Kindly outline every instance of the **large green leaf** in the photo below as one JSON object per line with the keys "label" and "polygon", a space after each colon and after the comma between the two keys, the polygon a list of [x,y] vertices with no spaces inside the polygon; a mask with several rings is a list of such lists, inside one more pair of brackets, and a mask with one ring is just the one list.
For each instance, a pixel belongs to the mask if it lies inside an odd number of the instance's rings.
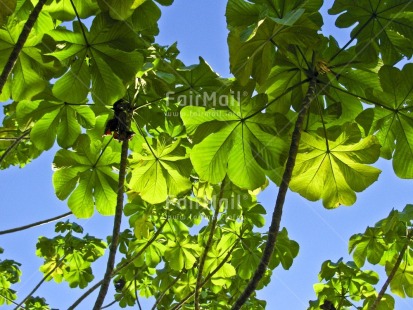
{"label": "large green leaf", "polygon": [[40,150],[47,150],[52,147],[57,135],[57,142],[61,147],[66,148],[71,147],[81,133],[81,125],[85,128],[92,128],[95,124],[95,115],[90,107],[83,105],[67,104],[63,102],[41,101],[27,101],[25,100],[18,103],[16,110],[18,121],[24,128],[28,123],[35,122],[30,133],[30,137],[34,145]]}
{"label": "large green leaf", "polygon": [[191,269],[199,256],[201,250],[198,244],[191,242],[191,238],[187,237],[179,237],[174,241],[168,240],[168,246],[165,252],[165,259],[170,265],[173,270],[181,271],[184,267],[187,270]]}
{"label": "large green leaf", "polygon": [[97,141],[91,142],[87,135],[81,134],[73,147],[73,151],[63,149],[58,151],[55,156],[53,163],[53,167],[55,171],[53,175],[53,183],[57,197],[62,200],[68,198],[68,206],[76,217],[81,218],[88,218],[92,216],[94,211],[94,206],[96,206],[97,211],[103,215],[113,215],[115,210],[116,203],[117,175],[112,171],[112,167],[118,163],[119,153],[113,153],[110,146],[105,147],[101,141]]}
{"label": "large green leaf", "polygon": [[370,136],[360,141],[361,135],[357,125],[348,125],[336,140],[329,140],[303,132],[299,151],[290,186],[291,189],[299,193],[304,197],[312,201],[323,199],[323,205],[327,208],[334,208],[340,205],[352,205],[356,200],[355,192],[360,192],[376,181],[380,173],[379,169],[366,165],[374,163],[378,159],[380,152],[380,145],[374,136]]}
{"label": "large green leaf", "polygon": [[357,121],[361,124],[367,134],[375,134],[382,146],[381,152],[381,156],[387,159],[393,158],[393,167],[396,174],[402,178],[413,178],[413,119],[412,115],[413,105],[413,85],[410,80],[413,75],[413,64],[406,64],[402,70],[388,66],[381,67],[379,74],[382,90],[371,90],[369,97],[371,101],[376,103],[376,107],[365,110],[362,114],[357,117]]}
{"label": "large green leaf", "polygon": [[384,63],[392,65],[398,61],[404,56],[411,57],[413,54],[413,31],[411,24],[413,21],[413,2],[402,0],[394,0],[373,2],[369,0],[336,0],[329,12],[331,14],[341,14],[336,21],[336,25],[341,28],[346,28],[358,24],[352,29],[351,36],[357,39],[357,49],[360,54],[370,54],[381,53]]}
{"label": "large green leaf", "polygon": [[140,6],[147,1],[145,0],[126,0],[122,1],[112,0],[98,0],[99,4],[102,9],[107,10],[108,10],[111,17],[112,18],[116,20],[125,20],[129,18],[139,6]]}
{"label": "large green leaf", "polygon": [[50,13],[53,18],[63,21],[68,21],[73,20],[76,16],[74,6],[80,18],[84,19],[89,17],[97,13],[99,9],[98,4],[97,6],[96,0],[73,0],[73,6],[70,0],[54,0],[44,6],[43,10]]}
{"label": "large green leaf", "polygon": [[[402,262],[394,275],[393,279],[390,283],[390,288],[393,293],[403,298],[408,297],[413,298],[413,266],[406,262]],[[395,265],[389,262],[386,265],[386,273],[389,275],[392,271]]]}
{"label": "large green leaf", "polygon": [[141,67],[143,62],[143,57],[139,52],[135,51],[137,39],[132,31],[126,24],[112,20],[106,14],[100,13],[93,21],[90,32],[82,25],[77,22],[73,23],[74,32],[60,28],[49,33],[60,44],[58,50],[50,54],[61,61],[70,63],[70,70],[60,79],[55,84],[53,90],[55,96],[62,100],[75,103],[85,100],[88,93],[91,79],[92,85],[91,92],[93,100],[100,104],[112,104],[126,93],[125,84],[129,82]]}
{"label": "large green leaf", "polygon": [[[55,63],[51,57],[44,56],[43,54],[48,52],[47,47],[42,41],[44,33],[54,28],[53,21],[49,15],[45,13],[40,15],[34,27],[27,38],[14,66],[12,73],[9,77],[8,82],[5,87],[10,88],[11,96],[16,101],[26,99],[30,99],[34,96],[42,92],[48,84],[48,80],[55,76],[61,67]],[[10,18],[4,28],[0,28],[0,68],[4,68],[25,24],[25,20],[18,21],[16,18]]]}
{"label": "large green leaf", "polygon": [[202,179],[215,183],[221,182],[227,174],[233,183],[242,188],[255,189],[263,185],[266,180],[266,172],[272,175],[276,168],[280,166],[282,155],[285,149],[285,143],[279,136],[280,132],[285,134],[286,128],[282,122],[276,123],[277,118],[260,112],[265,106],[267,96],[259,95],[250,100],[246,100],[242,104],[231,97],[229,101],[229,110],[217,110],[213,109],[207,110],[202,107],[186,107],[182,109],[181,116],[189,134],[194,136],[195,145],[191,152],[190,157],[196,171]]}
{"label": "large green leaf", "polygon": [[187,191],[191,188],[191,184],[189,177],[192,168],[185,149],[180,144],[180,140],[169,142],[161,136],[160,140],[152,139],[151,145],[143,144],[144,151],[143,154],[135,153],[131,164],[132,169],[131,176],[129,183],[131,188],[141,196],[143,200],[147,201],[153,204],[163,202],[170,197],[174,197]]}
{"label": "large green leaf", "polygon": [[[242,32],[238,29],[234,29],[229,33],[228,41],[230,52],[230,67],[231,71],[244,86],[251,76],[260,84],[264,83],[274,63],[274,59],[276,46],[285,46],[289,44],[296,44],[306,46],[312,46],[318,39],[316,32],[317,26],[313,24],[306,18],[299,18],[305,12],[301,10],[291,13],[295,17],[292,21],[288,15],[282,20],[276,20],[268,18],[259,21],[256,27]],[[288,24],[293,21],[293,25]]]}

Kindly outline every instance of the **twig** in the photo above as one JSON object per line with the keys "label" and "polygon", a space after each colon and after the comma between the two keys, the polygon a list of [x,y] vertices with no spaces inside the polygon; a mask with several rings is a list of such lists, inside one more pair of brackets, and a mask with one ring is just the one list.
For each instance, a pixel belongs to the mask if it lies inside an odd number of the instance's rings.
{"label": "twig", "polygon": [[10,74],[14,67],[20,53],[40,13],[42,8],[47,1],[48,0],[39,0],[33,10],[30,14],[18,39],[11,53],[7,62],[4,67],[0,77],[0,93],[1,95],[4,86]]}
{"label": "twig", "polygon": [[94,305],[93,310],[100,310],[102,306],[107,293],[114,268],[116,254],[119,240],[120,228],[121,224],[123,207],[124,195],[125,191],[124,186],[127,164],[128,148],[129,140],[125,139],[122,144],[121,156],[119,174],[118,188],[117,195],[117,201],[114,220],[112,236],[112,240],[110,245],[109,254],[107,265],[104,277],[101,284],[99,293]]}
{"label": "twig", "polygon": [[[111,277],[112,278],[116,275],[122,270],[127,267],[147,249],[157,238],[162,231],[167,222],[167,218],[165,220],[156,232],[152,237],[145,245],[144,247],[129,259],[125,262],[120,264],[120,266],[115,269],[112,274]],[[68,310],[72,310],[76,308],[81,302],[93,292],[103,283],[103,278],[89,289],[72,304],[68,309]]]}
{"label": "twig", "polygon": [[151,310],[155,310],[157,305],[158,305],[166,294],[176,283],[180,278],[184,272],[184,269],[182,269],[175,279],[171,282],[168,286],[159,296],[156,300],[155,303],[151,309]]}
{"label": "twig", "polygon": [[10,229],[2,231],[0,231],[0,235],[2,235],[16,232],[21,231],[34,227],[49,223],[66,217],[72,215],[72,212],[67,212],[67,213],[51,218],[43,220],[26,225]]}
{"label": "twig", "polygon": [[306,95],[304,99],[302,108],[298,114],[293,133],[288,157],[283,176],[279,189],[273,213],[270,227],[268,233],[268,237],[264,251],[260,262],[252,278],[233,306],[231,310],[239,310],[249,297],[255,290],[265,273],[274,250],[280,226],[282,211],[295,163],[300,141],[302,128],[306,114],[312,101],[314,100],[317,81],[314,75],[309,82],[309,87]]}
{"label": "twig", "polygon": [[[30,133],[30,129],[29,129],[25,131],[24,131],[21,136],[16,139],[5,151],[0,158],[0,165],[2,162],[15,147]],[[0,93],[1,95],[1,91],[0,89]]]}
{"label": "twig", "polygon": [[369,309],[370,310],[375,310],[379,304],[385,293],[387,289],[394,277],[403,259],[403,257],[409,245],[411,239],[411,234],[410,232],[407,236],[407,241],[400,252],[395,264],[392,269],[381,289],[377,297],[372,305]]}
{"label": "twig", "polygon": [[[239,241],[239,238],[234,244],[227,254],[221,262],[205,279],[201,284],[200,287],[201,288],[206,284],[207,284],[210,279],[216,274],[228,260]],[[181,308],[183,304],[185,304],[187,300],[191,298],[195,293],[195,291],[192,291],[192,292],[185,296],[172,310],[177,310]]]}
{"label": "twig", "polygon": [[200,258],[197,277],[194,300],[195,304],[195,310],[199,310],[199,299],[200,287],[202,279],[202,275],[207,255],[211,247],[213,241],[213,237],[217,222],[220,208],[221,200],[222,199],[225,187],[225,177],[222,182],[218,200],[217,203],[211,223],[208,239],[205,245],[204,250]]}
{"label": "twig", "polygon": [[19,309],[37,290],[45,281],[55,270],[61,266],[66,256],[67,255],[64,255],[51,271],[48,272],[41,280],[26,297],[13,309],[15,310]]}

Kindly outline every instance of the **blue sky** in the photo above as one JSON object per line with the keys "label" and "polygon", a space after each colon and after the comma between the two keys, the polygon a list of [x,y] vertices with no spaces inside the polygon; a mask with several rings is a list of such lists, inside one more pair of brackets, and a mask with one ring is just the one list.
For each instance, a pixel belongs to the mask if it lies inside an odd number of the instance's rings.
{"label": "blue sky", "polygon": [[[300,252],[290,270],[276,269],[270,285],[257,294],[268,302],[268,309],[305,309],[308,305],[308,301],[315,298],[312,285],[317,282],[317,275],[324,260],[330,259],[335,261],[342,257],[346,260],[352,259],[347,255],[348,238],[353,234],[364,231],[366,227],[386,216],[392,208],[401,209],[407,204],[413,202],[411,191],[413,181],[398,179],[394,174],[390,161],[380,160],[376,165],[383,170],[378,181],[358,196],[356,204],[350,207],[341,207],[335,210],[325,210],[320,202],[311,203],[296,194],[288,192],[281,227],[287,227],[290,237],[300,243]],[[156,41],[164,46],[177,41],[181,52],[180,59],[187,65],[198,63],[198,57],[202,56],[216,72],[223,76],[229,76],[228,51],[226,41],[225,0],[176,0],[171,7],[164,7],[160,23],[161,34]],[[0,188],[2,192],[0,203],[1,216],[0,230],[22,225],[67,212],[66,203],[58,200],[54,193],[51,180],[52,173],[51,164],[56,149],[45,153],[23,169],[13,167],[0,173]],[[42,262],[34,253],[38,235],[54,237],[54,224],[44,226],[13,234],[0,236],[0,245],[6,252],[0,257],[14,259],[22,263],[23,276],[22,281],[16,288],[19,292],[19,300],[29,292],[42,277],[38,269]],[[45,297],[52,307],[66,309],[82,292],[70,289],[66,283],[56,285],[53,281],[43,285],[36,294]],[[77,221],[89,234],[103,238],[111,233],[112,217],[103,217],[96,214],[92,219]],[[259,200],[268,212],[266,228],[268,226],[278,189],[272,184],[260,195]],[[333,28],[334,17],[325,18],[324,34],[335,34],[342,46],[348,39],[348,32]],[[96,279],[101,279],[107,256],[101,259],[94,269]],[[396,299],[396,308],[400,310],[412,309],[409,300]],[[77,309],[90,309],[96,295],[92,295]],[[154,302],[141,300],[143,309],[148,309]],[[331,5],[333,1],[326,1],[326,8]],[[382,267],[371,267],[378,271]],[[113,301],[108,297],[106,302]]]}

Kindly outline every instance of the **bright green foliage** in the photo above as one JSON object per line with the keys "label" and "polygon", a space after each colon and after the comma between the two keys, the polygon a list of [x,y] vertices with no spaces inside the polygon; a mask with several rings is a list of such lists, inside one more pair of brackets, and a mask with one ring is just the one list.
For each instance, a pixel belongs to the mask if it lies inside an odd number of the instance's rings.
{"label": "bright green foliage", "polygon": [[[125,196],[123,214],[130,226],[120,233],[116,268],[113,277],[119,307],[135,307],[138,296],[156,298],[156,309],[171,309],[185,298],[183,309],[194,309],[194,289],[199,288],[199,306],[203,309],[229,309],[254,275],[266,247],[265,219],[272,211],[261,203],[259,194],[272,182],[285,185],[310,201],[322,200],[324,207],[331,209],[355,203],[357,193],[365,190],[378,179],[381,171],[373,166],[380,156],[392,161],[396,176],[413,179],[412,63],[401,68],[397,61],[413,56],[412,2],[403,0],[331,1],[330,14],[339,14],[335,24],[341,28],[353,27],[349,41],[341,46],[334,37],[325,37],[322,32],[321,0],[228,0],[226,12],[228,29],[229,67],[235,77],[221,78],[201,56],[198,64],[188,65],[179,60],[177,44],[162,46],[156,43],[163,6],[171,5],[173,0],[48,0],[19,52],[15,65],[0,90],[0,100],[4,102],[4,118],[0,131],[0,167],[23,166],[56,144],[60,147],[53,159],[53,185],[57,198],[67,201],[69,208],[77,218],[90,218],[96,209],[100,215],[114,215],[118,193]],[[376,272],[360,270],[366,263],[383,266],[389,280],[391,293],[403,297],[413,297],[412,205],[401,211],[393,210],[387,218],[351,237],[349,246],[354,262],[324,262],[316,289],[318,300],[310,302],[310,309],[328,308],[347,309],[353,305],[366,310],[374,303],[380,290]],[[39,237],[36,254],[45,260],[40,269],[47,280],[66,281],[70,287],[85,288],[93,280],[92,265],[104,252],[106,243],[84,233],[78,224],[67,222],[57,224],[55,238]],[[0,72],[6,66],[36,1],[0,1]],[[290,229],[280,227],[276,235],[275,247],[257,290],[267,287],[275,268],[291,269],[299,251],[299,243],[289,238]],[[10,286],[20,280],[19,263],[4,259],[0,264],[0,305],[18,298]],[[120,136],[125,119],[132,122],[127,160],[120,160],[122,142]],[[254,292],[244,305],[245,310],[272,308]],[[26,303],[26,309],[49,309],[44,299],[32,296]],[[397,308],[391,295],[385,293],[376,309],[385,310]],[[131,105],[129,111],[112,110],[119,98]],[[119,168],[126,165],[125,186],[119,187]],[[300,127],[295,125],[304,105],[309,107]],[[285,171],[292,171],[292,179],[282,179]],[[202,271],[200,261],[205,257]]]}
{"label": "bright green foliage", "polygon": [[[108,16],[102,13],[97,16],[94,20],[89,32],[84,25],[74,21],[73,27],[74,32],[64,29],[56,29],[49,33],[58,43],[59,50],[49,54],[62,62],[70,65],[70,70],[60,79],[56,82],[53,88],[54,95],[64,101],[73,103],[85,100],[89,91],[90,79],[92,83],[91,94],[94,101],[99,104],[111,104],[123,96],[126,90],[125,85],[134,75],[142,65],[142,55],[134,50],[137,46],[137,39],[134,34],[125,24],[111,20]],[[75,86],[77,92],[72,91]]]}
{"label": "bright green foliage", "polygon": [[[0,305],[6,304],[7,305],[11,304],[15,300],[17,299],[16,291],[11,289],[11,285],[21,281],[20,280],[21,272],[19,268],[21,264],[20,264],[13,260],[0,260]],[[3,254],[3,250],[0,246],[0,254]]]}
{"label": "bright green foliage", "polygon": [[132,171],[131,175],[130,186],[135,192],[139,193],[142,199],[153,204],[164,202],[169,196],[173,197],[189,190],[191,186],[189,179],[189,175],[191,171],[191,166],[185,148],[182,147],[179,140],[173,141],[168,137],[163,136],[149,144],[144,144],[142,154],[135,154],[131,162]]}
{"label": "bright green foliage", "polygon": [[87,218],[93,215],[95,205],[99,213],[106,215],[110,215],[114,213],[116,202],[116,192],[117,176],[113,171],[112,166],[117,164],[118,158],[118,153],[112,152],[108,141],[105,146],[99,141],[91,142],[90,138],[86,135],[81,135],[78,139],[73,147],[73,151],[62,149],[57,152],[53,162],[55,172],[53,176],[53,183],[57,197],[62,200],[68,198],[68,206],[77,217],[82,218]]}
{"label": "bright green foliage", "polygon": [[[378,222],[372,227],[367,227],[366,232],[353,235],[349,241],[349,252],[353,254],[354,261],[344,264],[341,260],[336,264],[329,261],[324,263],[319,276],[320,281],[325,279],[325,283],[316,284],[314,288],[318,297],[318,301],[310,302],[312,310],[327,300],[335,305],[341,304],[346,307],[351,307],[350,298],[354,301],[363,301],[362,309],[370,309],[378,293],[373,286],[377,281],[377,275],[369,271],[361,270],[366,261],[374,265],[379,264],[385,267],[386,274],[390,279],[390,286],[391,292],[401,297],[412,297],[413,281],[412,236],[413,205],[407,205],[403,211],[391,210],[389,216]],[[394,298],[386,293],[376,309],[386,310],[394,309]],[[336,291],[343,292],[337,297]]]}
{"label": "bright green foliage", "polygon": [[194,146],[191,152],[191,160],[195,170],[201,178],[213,183],[221,182],[227,173],[234,184],[242,188],[255,189],[263,185],[266,180],[265,173],[272,175],[271,170],[280,165],[285,146],[278,135],[285,134],[285,123],[282,118],[277,119],[261,113],[266,103],[266,97],[259,95],[242,103],[231,97],[229,103],[229,110],[217,110],[213,109],[207,110],[201,107],[186,107],[182,109],[181,116],[189,134],[194,136],[195,141],[203,141]]}
{"label": "bright green foliage", "polygon": [[[319,298],[317,301],[310,301],[310,309],[320,309],[320,306],[324,304],[327,299],[331,303],[337,308],[339,304],[342,310],[352,306],[352,302],[356,301],[364,300],[375,294],[373,285],[377,283],[379,279],[378,275],[372,271],[362,271],[357,268],[353,262],[344,263],[341,259],[336,263],[329,261],[324,262],[321,270],[319,274],[319,281],[324,280],[326,283],[319,283],[314,285],[314,289]],[[363,307],[362,309],[368,309]]]}
{"label": "bright green foliage", "polygon": [[87,286],[94,278],[91,267],[91,263],[95,261],[104,254],[106,243],[101,240],[89,235],[84,235],[77,238],[76,234],[83,234],[83,228],[75,223],[67,222],[58,222],[55,229],[56,233],[62,233],[51,239],[44,237],[40,237],[36,246],[36,255],[44,259],[44,264],[40,267],[40,271],[47,275],[46,281],[53,279],[58,283],[66,280],[71,288],[78,287],[83,288]]}
{"label": "bright green foliage", "polygon": [[30,297],[25,303],[24,308],[30,310],[50,310],[50,308],[49,306],[46,302],[44,298],[38,297]]}
{"label": "bright green foliage", "polygon": [[381,156],[387,159],[393,158],[393,167],[396,174],[402,178],[413,178],[413,133],[412,129],[413,119],[411,115],[413,107],[413,86],[410,79],[413,74],[413,64],[406,64],[402,70],[388,66],[385,66],[380,69],[379,74],[382,90],[373,90],[368,94],[372,101],[376,103],[376,107],[368,109],[358,116],[357,120],[363,127],[367,134],[375,133],[382,147],[381,152]]}
{"label": "bright green foliage", "polygon": [[372,54],[369,58],[381,52],[384,63],[392,65],[405,56],[410,57],[413,55],[413,31],[410,26],[413,20],[411,12],[413,9],[413,3],[409,1],[398,0],[390,1],[380,1],[372,2],[368,0],[353,0],[349,1],[345,0],[335,0],[333,6],[329,11],[330,14],[340,14],[336,21],[336,26],[343,28],[352,26],[356,23],[358,23],[352,30],[351,34],[357,41],[358,52],[363,55]]}
{"label": "bright green foliage", "polygon": [[303,133],[300,152],[298,155],[294,173],[290,186],[293,191],[296,191],[309,200],[314,200],[323,199],[323,203],[326,208],[334,208],[340,205],[352,205],[356,199],[355,192],[361,192],[379,178],[380,171],[376,168],[365,165],[373,163],[378,159],[380,151],[380,146],[377,140],[374,136],[370,136],[360,141],[361,134],[357,126],[353,125],[349,125],[344,130],[336,139],[332,141],[305,133]]}
{"label": "bright green foliage", "polygon": [[71,147],[81,133],[81,126],[88,128],[92,128],[95,124],[95,115],[91,109],[87,106],[81,105],[70,105],[64,102],[48,101],[32,101],[24,100],[19,102],[16,108],[17,119],[21,128],[27,128],[32,124],[34,124],[31,129],[30,136],[31,140],[37,149],[42,150],[47,150],[52,147],[56,139],[56,134],[59,146],[66,148]]}

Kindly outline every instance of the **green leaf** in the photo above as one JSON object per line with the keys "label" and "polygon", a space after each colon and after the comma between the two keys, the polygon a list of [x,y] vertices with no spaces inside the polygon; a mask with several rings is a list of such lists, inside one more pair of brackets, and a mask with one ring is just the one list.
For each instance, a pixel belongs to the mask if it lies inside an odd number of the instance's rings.
{"label": "green leaf", "polygon": [[[188,134],[193,135],[196,142],[201,141],[193,147],[190,156],[194,168],[201,178],[212,183],[220,183],[227,174],[233,183],[242,188],[255,189],[263,185],[266,180],[266,170],[270,173],[275,167],[279,166],[284,149],[285,143],[280,139],[275,118],[260,112],[264,108],[266,101],[266,96],[259,95],[242,104],[231,97],[229,101],[228,110],[207,110],[202,107],[186,107],[181,110],[181,117],[187,129]],[[286,127],[280,126],[282,130]]]}
{"label": "green leaf", "polygon": [[[54,18],[63,21],[68,21],[73,20],[76,16],[73,6],[70,0],[55,0],[50,2],[44,6],[43,10],[48,13]],[[78,14],[81,19],[85,19],[97,13],[99,8],[95,0],[72,0]]]}
{"label": "green leaf", "polygon": [[59,150],[56,154],[53,163],[53,167],[55,171],[53,175],[53,183],[57,197],[62,200],[66,199],[70,195],[68,202],[69,207],[77,218],[88,218],[92,216],[94,211],[94,205],[100,214],[105,215],[113,215],[115,210],[116,202],[117,176],[112,170],[112,166],[118,163],[118,153],[113,153],[110,146],[104,146],[99,140],[92,143],[87,135],[81,134],[73,147],[73,151],[65,150]]}
{"label": "green leaf", "polygon": [[95,115],[90,107],[82,105],[69,105],[63,102],[43,101],[22,101],[18,103],[16,110],[18,120],[23,125],[32,122],[34,122],[30,137],[34,145],[40,150],[47,150],[52,147],[57,135],[57,142],[61,147],[66,148],[72,146],[80,134],[81,130],[80,124],[87,128],[92,128],[95,124]]}
{"label": "green leaf", "polygon": [[[256,27],[250,28],[243,32],[238,29],[234,29],[229,33],[228,42],[230,53],[230,70],[240,82],[242,85],[246,85],[251,75],[256,80],[258,84],[263,84],[268,76],[269,73],[274,64],[274,59],[276,47],[294,44],[305,46],[312,46],[318,39],[316,32],[318,27],[309,20],[304,18],[295,21],[294,26],[286,26],[281,23],[286,23],[285,19],[276,21],[272,19],[267,18],[259,21]],[[296,12],[291,12],[291,14],[299,14]]]}
{"label": "green leaf", "polygon": [[273,256],[269,265],[271,269],[275,268],[281,263],[282,267],[287,270],[292,266],[294,258],[297,257],[299,250],[299,244],[295,241],[289,239],[287,230],[285,227],[278,233],[277,240]]}
{"label": "green leaf", "polygon": [[[405,262],[402,262],[396,272],[391,282],[390,281],[390,286],[391,292],[403,298],[408,297],[413,298],[413,266]],[[394,267],[394,264],[389,261],[386,265],[386,272],[388,276]]]}
{"label": "green leaf", "polygon": [[393,158],[393,168],[397,176],[404,178],[413,178],[413,119],[411,112],[413,109],[413,86],[409,79],[413,73],[413,64],[406,64],[402,70],[388,66],[385,66],[380,69],[379,74],[382,91],[376,90],[372,90],[369,97],[372,101],[377,103],[375,108],[371,108],[364,111],[357,118],[357,122],[361,124],[367,134],[375,134],[382,147],[381,152],[381,156],[387,159]]}
{"label": "green leaf", "polygon": [[129,182],[131,188],[140,195],[142,199],[153,204],[164,202],[169,197],[175,197],[187,191],[191,188],[191,184],[189,177],[192,168],[185,150],[180,144],[180,140],[169,142],[161,137],[161,140],[152,139],[151,145],[143,144],[144,150],[142,154],[134,154],[131,164],[132,167],[131,178]]}
{"label": "green leaf", "polygon": [[165,259],[169,264],[173,270],[181,271],[184,267],[187,271],[191,269],[199,256],[201,250],[198,244],[192,243],[190,238],[186,237],[179,237],[174,241],[168,240],[168,246],[165,252]]}
{"label": "green leaf", "polygon": [[6,18],[12,14],[15,9],[17,4],[17,0],[4,0],[0,1],[0,26],[2,26],[5,22]]}
{"label": "green leaf", "polygon": [[349,251],[350,253],[354,251],[353,256],[355,262],[357,266],[361,268],[364,264],[367,257],[368,262],[372,264],[378,264],[387,248],[387,247],[382,239],[381,229],[368,227],[364,233],[365,234],[357,234],[352,236],[349,241]]}
{"label": "green leaf", "polygon": [[358,24],[351,30],[351,36],[357,38],[357,49],[361,55],[369,53],[377,54],[379,51],[382,55],[382,58],[385,64],[393,65],[405,56],[409,59],[413,54],[413,31],[410,26],[413,21],[413,3],[409,1],[398,0],[380,1],[373,6],[370,1],[365,0],[361,1],[355,0],[336,0],[329,12],[331,15],[340,14],[336,21],[336,27],[345,28]]}
{"label": "green leaf", "polygon": [[104,0],[106,1],[101,1],[103,2],[105,7],[108,7],[110,16],[114,19],[117,20],[125,20],[129,18],[134,12],[134,10],[143,4],[147,0],[126,0],[122,1],[110,0]]}
{"label": "green leaf", "polygon": [[290,184],[290,188],[309,200],[314,201],[319,199],[323,199],[323,205],[327,208],[335,208],[341,205],[352,205],[356,200],[355,192],[361,192],[378,179],[380,173],[379,169],[366,165],[374,163],[378,159],[380,150],[380,145],[374,136],[370,136],[360,141],[361,135],[357,126],[349,124],[335,141],[329,140],[303,132],[302,135],[300,148],[293,174]]}
{"label": "green leaf", "polygon": [[[30,33],[24,44],[22,51],[19,54],[11,75],[9,77],[6,87],[11,91],[11,95],[14,100],[18,101],[26,99],[30,99],[44,90],[48,84],[48,79],[52,78],[61,68],[53,59],[44,55],[47,49],[47,45],[42,42],[44,33],[54,28],[53,19],[47,14],[40,14],[34,28]],[[0,29],[0,68],[4,68],[12,51],[25,24],[25,20],[20,21],[10,18],[8,23],[4,27]]]}
{"label": "green leaf", "polygon": [[[59,44],[59,50],[48,54],[63,62],[69,62],[71,66],[69,71],[57,82],[53,90],[55,95],[60,99],[69,102],[77,102],[85,100],[87,95],[91,79],[92,86],[91,90],[93,101],[100,104],[112,104],[126,93],[125,85],[134,77],[143,64],[143,56],[135,50],[137,46],[137,40],[134,36],[134,32],[123,23],[112,20],[106,14],[102,13],[95,17],[89,33],[84,25],[74,22],[74,32],[64,29],[51,30],[50,34]],[[75,87],[79,89],[78,94],[68,91],[68,87]]]}

